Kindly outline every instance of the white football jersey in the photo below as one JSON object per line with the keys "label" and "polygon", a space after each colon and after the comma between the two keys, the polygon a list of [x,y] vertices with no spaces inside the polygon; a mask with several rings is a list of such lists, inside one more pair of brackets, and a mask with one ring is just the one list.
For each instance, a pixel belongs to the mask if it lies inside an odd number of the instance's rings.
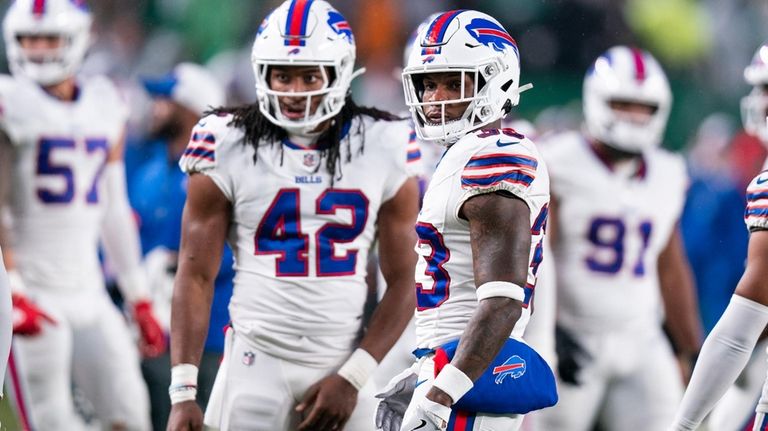
{"label": "white football jersey", "polygon": [[601,330],[606,327],[623,327],[659,322],[663,318],[657,268],[658,257],[668,242],[682,211],[688,184],[683,158],[661,149],[647,151],[642,161],[626,173],[615,172],[604,163],[581,134],[571,132],[554,136],[540,149],[550,169],[553,201],[557,203],[556,241],[553,245],[558,287],[558,321],[565,326],[583,329]]}
{"label": "white football jersey", "polygon": [[[230,312],[235,330],[261,337],[271,337],[278,344],[280,336],[334,336],[353,337],[359,332],[367,290],[365,281],[368,253],[376,233],[377,215],[382,204],[394,197],[407,179],[417,173],[418,158],[408,155],[414,144],[409,142],[411,130],[406,121],[375,121],[368,116],[353,121],[341,144],[342,153],[334,184],[319,151],[302,147],[288,140],[259,146],[256,163],[252,145],[244,143],[242,130],[228,126],[232,116],[207,116],[193,130],[191,141],[179,164],[186,173],[200,172],[210,177],[234,207],[228,241],[234,253],[236,274]],[[346,162],[350,150],[352,159]]]}
{"label": "white football jersey", "polygon": [[17,149],[14,164],[11,208],[12,218],[12,244],[18,268],[28,286],[46,289],[103,289],[103,281],[97,252],[100,229],[105,212],[107,195],[101,176],[110,151],[122,138],[128,113],[127,107],[113,84],[105,77],[95,77],[79,84],[77,100],[70,102],[63,102],[49,95],[37,84],[24,78],[0,76],[0,126]]}
{"label": "white football jersey", "polygon": [[768,230],[768,170],[764,170],[753,179],[748,186],[746,195],[747,205],[744,217],[746,225],[750,231],[764,230]]}
{"label": "white football jersey", "polygon": [[419,258],[416,269],[416,284],[417,302],[416,325],[417,345],[422,348],[432,348],[461,336],[477,305],[469,227],[467,220],[459,218],[459,211],[466,200],[477,195],[502,191],[510,193],[526,202],[530,210],[531,230],[531,262],[525,288],[526,293],[522,315],[513,330],[511,337],[521,338],[530,315],[529,305],[536,282],[536,274],[542,258],[542,243],[549,199],[549,181],[546,167],[533,143],[510,129],[487,129],[464,136],[447,150],[434,173],[426,192],[416,228],[419,238],[416,248]]}

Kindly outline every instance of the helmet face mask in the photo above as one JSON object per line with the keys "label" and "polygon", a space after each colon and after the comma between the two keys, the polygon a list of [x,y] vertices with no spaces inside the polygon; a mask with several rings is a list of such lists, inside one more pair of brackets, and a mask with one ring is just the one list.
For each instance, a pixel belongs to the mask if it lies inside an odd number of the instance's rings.
{"label": "helmet face mask", "polygon": [[[486,80],[478,68],[460,68],[436,69],[426,73],[404,73],[404,84],[406,88],[406,102],[414,115],[417,134],[421,139],[436,141],[446,144],[454,142],[468,132],[478,127],[481,122],[487,124],[496,120],[491,117],[497,116],[490,103],[488,95],[483,90]],[[431,77],[439,81],[454,79],[459,80],[460,86],[454,98],[438,100],[425,100],[424,95],[428,94],[424,87],[423,82]]]}
{"label": "helmet face mask", "polygon": [[15,75],[24,76],[42,85],[54,85],[74,76],[82,63],[90,43],[90,30],[92,19],[90,13],[81,2],[72,0],[48,0],[43,3],[26,0],[17,0],[9,8],[4,20],[4,35],[10,70]]}
{"label": "helmet face mask", "polygon": [[639,154],[646,150],[660,145],[667,122],[671,105],[671,91],[665,74],[654,58],[648,52],[622,46],[618,46],[610,49],[599,57],[587,73],[584,82],[583,96],[585,125],[586,131],[592,138],[621,151],[633,154]]}
{"label": "helmet face mask", "polygon": [[744,73],[745,81],[753,87],[750,93],[741,99],[741,108],[742,120],[745,130],[750,134],[759,138],[764,145],[768,147],[768,44],[760,47],[753,57],[751,64],[746,67]]}
{"label": "helmet face mask", "polygon": [[[355,53],[354,39],[348,24],[341,14],[323,0],[287,0],[267,17],[259,28],[253,48],[252,61],[256,82],[258,103],[261,113],[273,123],[293,134],[306,135],[314,133],[320,125],[336,116],[343,108],[352,80],[364,70],[354,71]],[[297,67],[318,67],[323,81],[320,88],[303,91],[284,90],[273,88],[270,82],[270,69],[277,67]],[[304,115],[287,115],[281,104],[288,100],[293,101],[295,106],[303,106]]]}
{"label": "helmet face mask", "polygon": [[[519,87],[519,61],[517,47],[514,41],[496,20],[483,13],[467,10],[459,10],[441,13],[419,32],[402,75],[406,102],[412,114],[417,134],[421,139],[450,145],[468,133],[501,119],[519,100],[519,93],[525,89]],[[461,74],[462,91],[458,93],[461,97],[447,100],[424,100],[421,82],[425,74]],[[460,118],[447,112],[455,105],[467,103],[466,108]],[[472,92],[467,92],[465,82],[472,82]],[[436,108],[439,108],[440,116],[435,117]]]}
{"label": "helmet face mask", "polygon": [[[260,68],[258,80],[266,83],[264,92],[269,110],[268,115],[273,117],[275,121],[280,123],[299,122],[310,124],[313,117],[321,107],[322,102],[337,100],[337,99],[324,97],[329,94],[332,83],[332,69],[327,67],[286,65],[265,65]],[[317,78],[317,82],[308,83],[304,82],[302,91],[294,91],[296,80],[308,81],[307,77]],[[274,73],[287,77],[290,81],[285,83],[274,77]],[[333,106],[324,106],[325,112],[333,112]],[[321,116],[318,121],[324,121],[328,118]]]}

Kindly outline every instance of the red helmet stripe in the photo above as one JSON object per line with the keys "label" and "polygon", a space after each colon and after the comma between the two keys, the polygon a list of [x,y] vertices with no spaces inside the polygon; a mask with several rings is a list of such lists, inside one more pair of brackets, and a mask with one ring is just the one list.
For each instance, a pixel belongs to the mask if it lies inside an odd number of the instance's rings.
{"label": "red helmet stripe", "polygon": [[33,7],[33,14],[38,17],[44,14],[45,12],[45,0],[34,0]]}
{"label": "red helmet stripe", "polygon": [[646,76],[646,70],[644,56],[642,50],[635,48],[631,49],[633,55],[635,66],[635,77],[637,81],[641,82],[645,80]]}
{"label": "red helmet stripe", "polygon": [[305,36],[308,18],[308,14],[313,0],[294,0],[289,8],[285,34],[290,39],[286,41],[286,45],[299,46],[304,44],[300,37]]}
{"label": "red helmet stripe", "polygon": [[507,32],[499,30],[487,28],[477,29],[477,33],[483,35],[491,35],[499,37],[504,39],[511,43],[511,44],[516,46],[516,42]]}
{"label": "red helmet stripe", "polygon": [[426,44],[431,45],[441,44],[446,31],[449,24],[453,19],[457,15],[465,10],[453,10],[442,14],[435,19],[430,26],[427,32],[425,39]]}

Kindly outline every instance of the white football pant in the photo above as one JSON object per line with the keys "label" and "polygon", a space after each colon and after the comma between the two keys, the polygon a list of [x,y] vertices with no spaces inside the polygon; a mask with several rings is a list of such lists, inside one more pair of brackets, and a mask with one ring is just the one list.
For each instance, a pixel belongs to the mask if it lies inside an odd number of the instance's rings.
{"label": "white football pant", "polygon": [[592,356],[591,360],[585,363],[578,375],[581,384],[577,386],[564,383],[558,379],[559,400],[556,406],[540,411],[541,429],[549,431],[591,431],[595,422],[599,421],[605,430],[657,431],[666,429],[672,422],[683,393],[682,379],[679,366],[668,341],[660,328],[649,325],[640,329],[589,334],[572,329],[576,339]]}
{"label": "white football pant", "polygon": [[93,405],[98,418],[106,429],[111,424],[123,424],[130,430],[150,430],[148,393],[140,371],[139,355],[124,318],[118,311],[105,292],[46,292],[32,291],[29,296],[58,323],[54,325],[46,323],[42,332],[34,337],[16,337],[14,346],[19,360],[23,362],[23,376],[28,384],[31,415],[39,431],[73,430],[73,426],[81,421],[76,416],[72,394],[72,381]]}
{"label": "white football pant", "polygon": [[[205,425],[221,431],[288,431],[296,429],[302,419],[294,409],[300,403],[309,387],[337,370],[347,358],[351,351],[339,359],[337,364],[331,367],[308,367],[271,356],[257,349],[242,335],[230,328],[227,332],[224,356],[216,378],[205,414]],[[358,402],[352,415],[344,429],[349,431],[372,431],[374,427],[374,416],[376,405],[374,382],[371,378],[358,394]]]}

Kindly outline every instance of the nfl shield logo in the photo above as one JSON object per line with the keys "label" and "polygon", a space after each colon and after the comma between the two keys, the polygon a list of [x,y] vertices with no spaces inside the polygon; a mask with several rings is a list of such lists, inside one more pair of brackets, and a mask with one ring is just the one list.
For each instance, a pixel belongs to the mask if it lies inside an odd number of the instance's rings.
{"label": "nfl shield logo", "polygon": [[312,167],[316,164],[317,160],[317,158],[315,154],[305,154],[303,159],[303,163],[305,166]]}
{"label": "nfl shield logo", "polygon": [[247,351],[249,352],[245,352],[243,356],[242,361],[244,365],[249,366],[253,365],[253,364],[255,360],[255,355],[253,352]]}

